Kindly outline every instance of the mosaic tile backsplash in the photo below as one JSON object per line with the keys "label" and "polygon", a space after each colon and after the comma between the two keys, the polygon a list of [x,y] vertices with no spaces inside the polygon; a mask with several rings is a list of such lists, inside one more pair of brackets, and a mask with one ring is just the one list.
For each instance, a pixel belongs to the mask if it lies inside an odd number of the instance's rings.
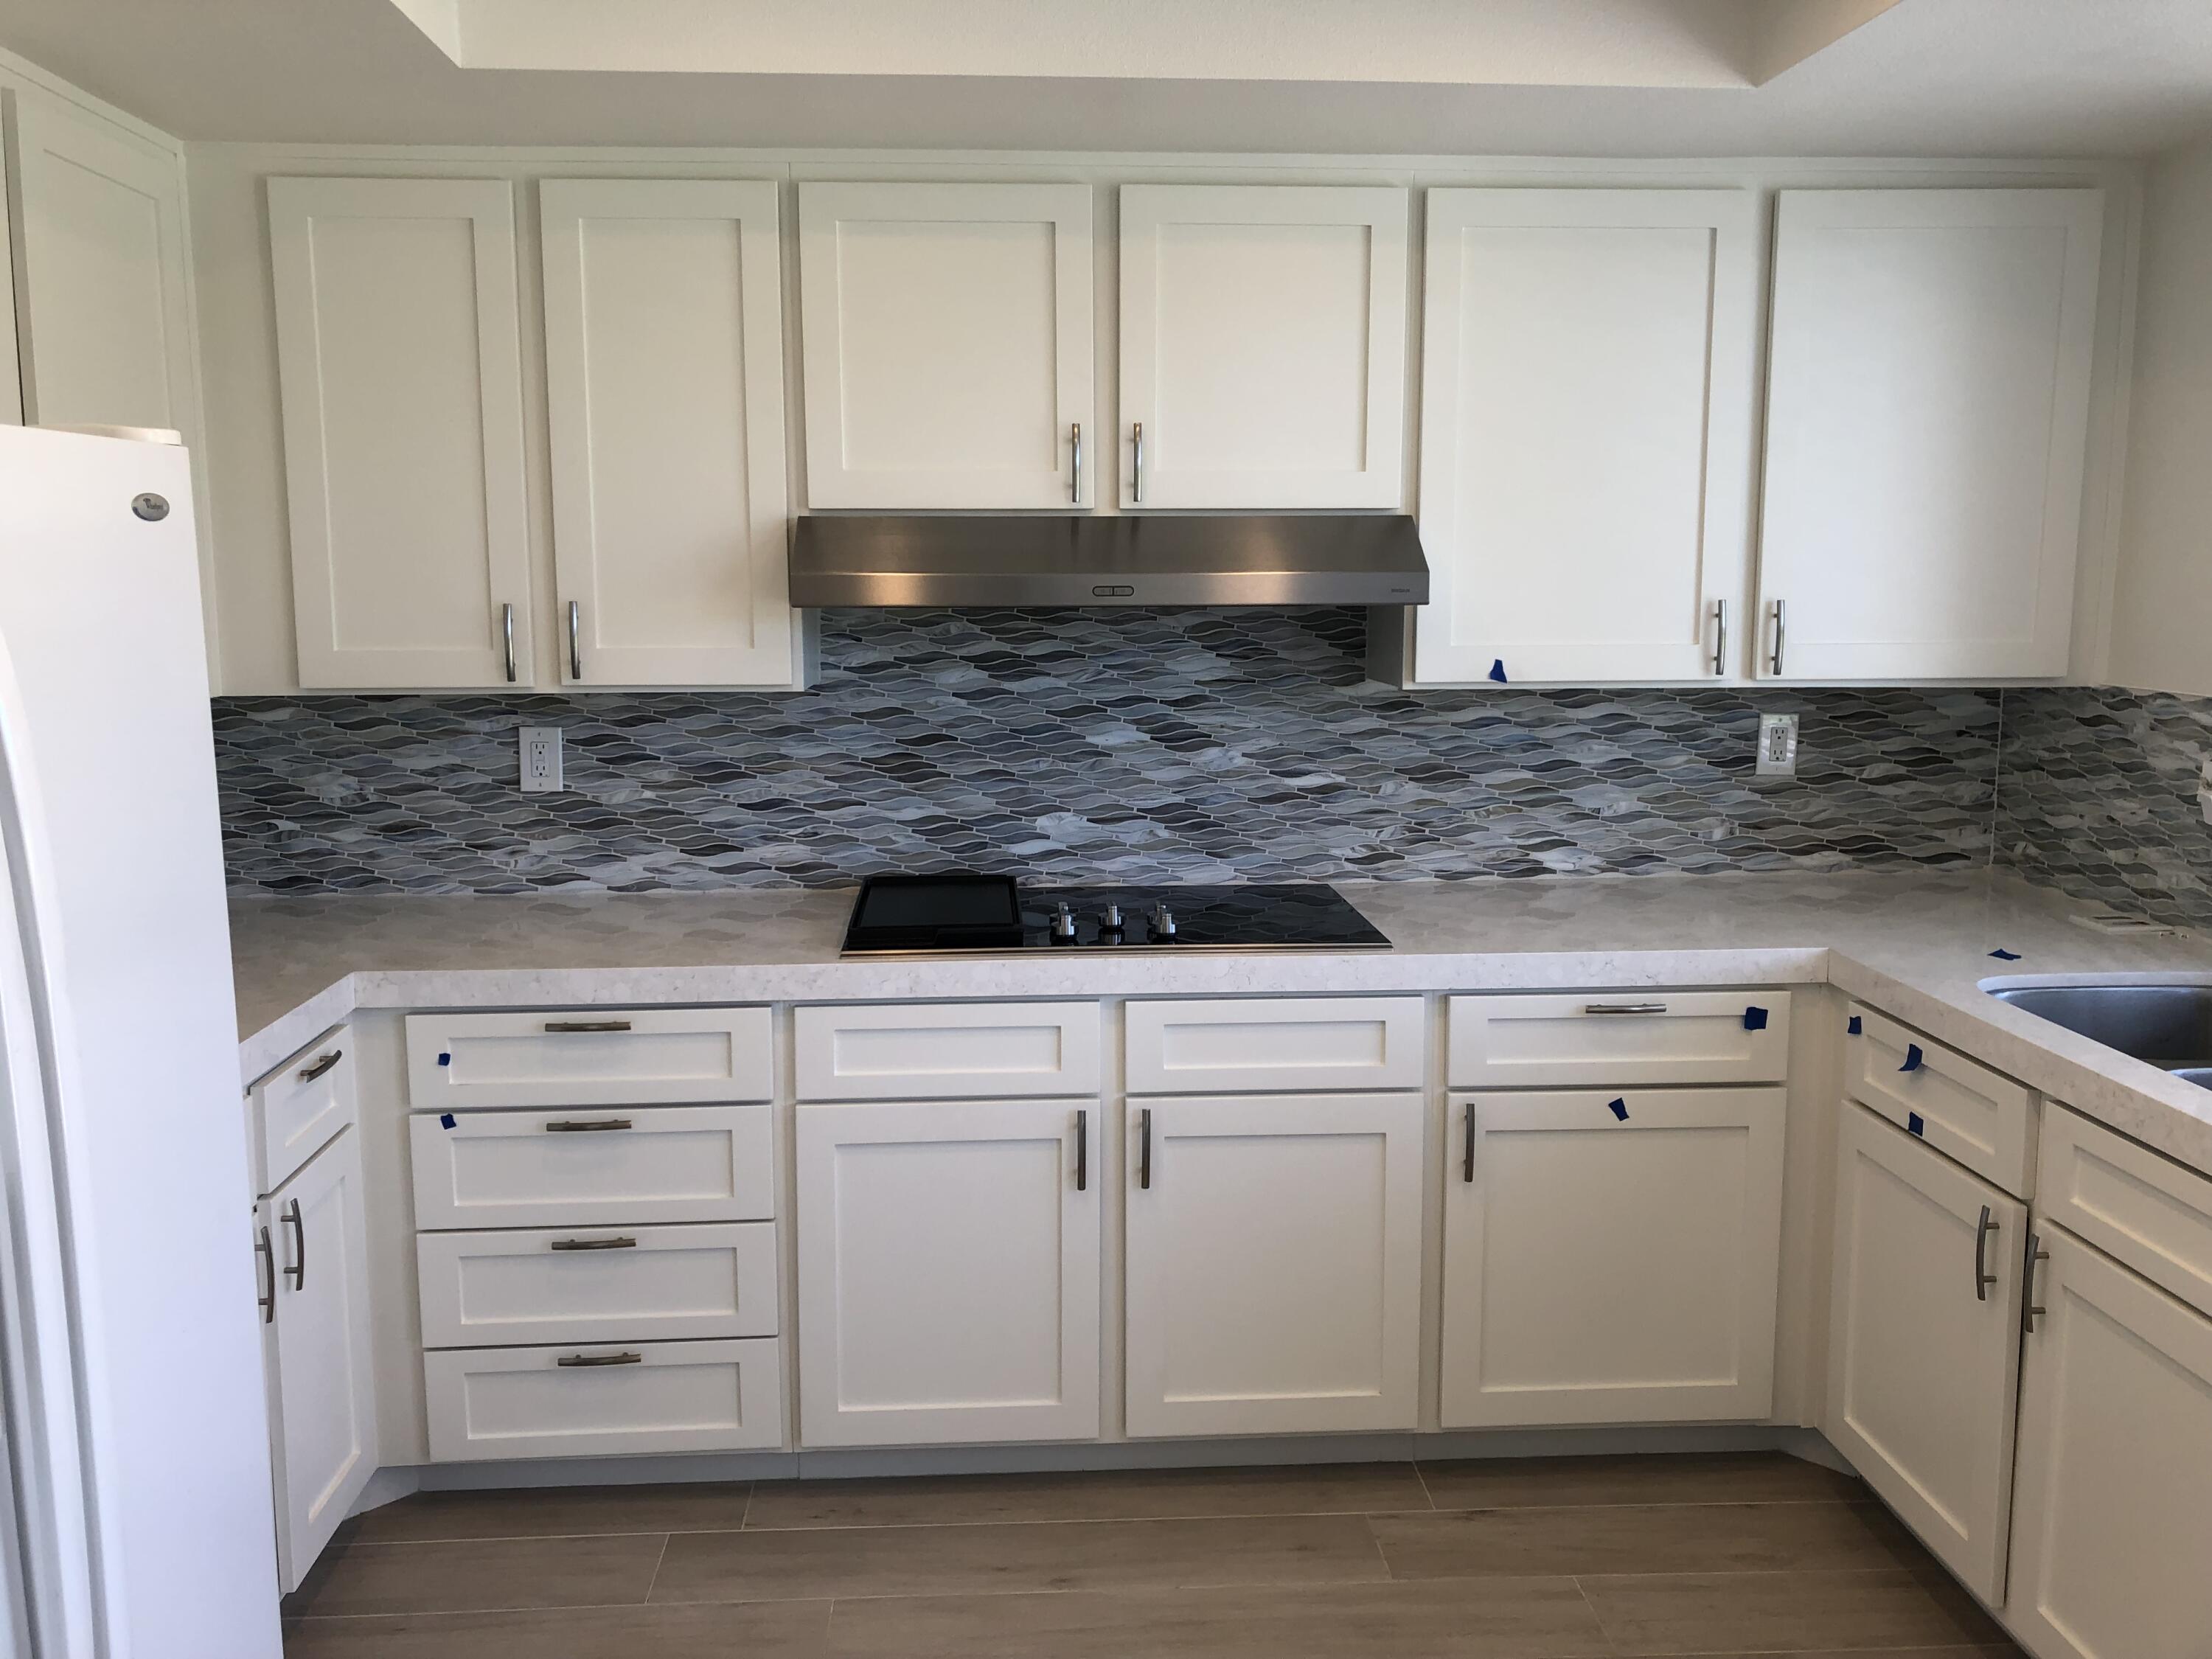
{"label": "mosaic tile backsplash", "polygon": [[[1003,869],[1041,883],[1496,877],[1988,864],[1992,855],[2001,716],[1996,695],[1971,690],[1396,691],[1364,679],[1364,617],[1352,610],[1289,611],[836,611],[825,617],[822,683],[806,694],[596,694],[586,696],[307,696],[218,700],[215,720],[232,882],[246,890],[508,893],[550,889],[629,890],[841,884],[879,870]],[[564,726],[568,793],[526,797],[516,790],[516,726]],[[1753,779],[1756,718],[1765,709],[1802,714],[1804,752],[1796,780]]]}

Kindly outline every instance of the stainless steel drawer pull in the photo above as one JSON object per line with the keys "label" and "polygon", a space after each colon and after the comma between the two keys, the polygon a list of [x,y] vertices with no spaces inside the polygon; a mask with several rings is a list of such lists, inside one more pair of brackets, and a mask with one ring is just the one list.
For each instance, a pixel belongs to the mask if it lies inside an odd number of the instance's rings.
{"label": "stainless steel drawer pull", "polygon": [[501,623],[504,657],[504,678],[511,684],[518,680],[518,668],[515,641],[515,608],[509,603],[501,605]]}
{"label": "stainless steel drawer pull", "polygon": [[603,1355],[586,1355],[580,1354],[558,1357],[556,1362],[557,1366],[566,1368],[591,1368],[643,1364],[644,1357],[636,1352]]}
{"label": "stainless steel drawer pull", "polygon": [[336,1050],[321,1057],[311,1066],[300,1071],[298,1077],[301,1082],[313,1082],[325,1075],[338,1064],[343,1056],[343,1050]]}
{"label": "stainless steel drawer pull", "polygon": [[283,1216],[284,1222],[293,1229],[296,1252],[295,1263],[285,1269],[286,1276],[291,1279],[295,1291],[303,1290],[305,1282],[306,1249],[304,1220],[299,1201],[296,1198],[289,1201]]}
{"label": "stainless steel drawer pull", "polygon": [[1081,505],[1084,493],[1082,427],[1079,422],[1071,423],[1071,501],[1076,505]]}
{"label": "stainless steel drawer pull", "polygon": [[1626,1004],[1586,1004],[1583,1012],[1587,1015],[1662,1015],[1668,1012],[1668,1006],[1663,1001]]}
{"label": "stainless steel drawer pull", "polygon": [[1778,678],[1783,674],[1786,639],[1786,605],[1784,600],[1778,599],[1773,602],[1773,646],[1770,659],[1770,672]]}
{"label": "stainless steel drawer pull", "polygon": [[1474,1181],[1476,1139],[1477,1133],[1474,1103],[1469,1101],[1464,1107],[1464,1145],[1462,1170],[1462,1182],[1472,1184]]}
{"label": "stainless steel drawer pull", "polygon": [[1149,1189],[1152,1183],[1152,1110],[1147,1107],[1140,1111],[1140,1142],[1139,1184],[1141,1189]]}
{"label": "stainless steel drawer pull", "polygon": [[1997,1282],[1997,1276],[1987,1271],[1986,1258],[1987,1243],[1990,1237],[2000,1231],[1999,1224],[1994,1219],[1991,1207],[1986,1205],[1981,1206],[1976,1237],[1975,1270],[1977,1300],[1986,1302],[1990,1287]]}
{"label": "stainless steel drawer pull", "polygon": [[2022,1325],[2025,1333],[2034,1334],[2036,1318],[2047,1313],[2047,1308],[2036,1304],[2036,1264],[2049,1261],[2049,1252],[2042,1248],[2039,1236],[2031,1231],[2028,1239],[2028,1248],[2024,1279]]}
{"label": "stainless steel drawer pull", "polygon": [[595,1251],[635,1249],[639,1244],[635,1237],[619,1237],[597,1239],[563,1239],[552,1241],[550,1249],[555,1252]]}
{"label": "stainless steel drawer pull", "polygon": [[1145,445],[1143,426],[1141,422],[1133,423],[1133,483],[1132,497],[1133,504],[1142,504],[1144,500]]}
{"label": "stainless steel drawer pull", "polygon": [[259,1227],[256,1248],[256,1255],[267,1268],[267,1291],[256,1298],[263,1315],[262,1322],[264,1325],[273,1323],[275,1318],[276,1270],[269,1227]]}
{"label": "stainless steel drawer pull", "polygon": [[632,1119],[613,1119],[581,1121],[550,1121],[544,1126],[549,1133],[577,1133],[629,1130],[634,1127]]}
{"label": "stainless steel drawer pull", "polygon": [[1712,671],[1716,677],[1725,677],[1728,634],[1727,603],[1724,599],[1715,601],[1715,647],[1711,660]]}
{"label": "stainless steel drawer pull", "polygon": [[1079,1109],[1076,1114],[1077,1151],[1076,1155],[1076,1187],[1079,1191],[1087,1190],[1088,1139],[1086,1109]]}
{"label": "stainless steel drawer pull", "polygon": [[548,1021],[544,1025],[544,1031],[549,1034],[623,1033],[633,1030],[631,1021],[617,1019],[600,1021]]}
{"label": "stainless steel drawer pull", "polygon": [[580,659],[580,609],[579,602],[572,599],[568,604],[568,617],[569,675],[572,681],[580,682],[584,678]]}

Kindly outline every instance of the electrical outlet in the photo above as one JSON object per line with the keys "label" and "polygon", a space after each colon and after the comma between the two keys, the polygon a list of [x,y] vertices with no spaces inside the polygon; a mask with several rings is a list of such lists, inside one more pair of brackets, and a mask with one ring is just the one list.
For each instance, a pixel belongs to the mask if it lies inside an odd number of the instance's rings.
{"label": "electrical outlet", "polygon": [[556,727],[527,727],[520,729],[520,791],[528,793],[561,792],[563,787],[562,730]]}
{"label": "electrical outlet", "polygon": [[1799,742],[1799,717],[1795,714],[1761,714],[1755,775],[1759,776],[1793,777],[1796,775]]}

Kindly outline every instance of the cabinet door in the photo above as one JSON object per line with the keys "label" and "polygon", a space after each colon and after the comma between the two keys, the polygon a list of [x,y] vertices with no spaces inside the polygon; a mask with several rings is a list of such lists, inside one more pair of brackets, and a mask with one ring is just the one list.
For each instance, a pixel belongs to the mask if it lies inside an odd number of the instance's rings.
{"label": "cabinet door", "polygon": [[1769,369],[1758,659],[1762,676],[1804,680],[2060,675],[2067,671],[2087,436],[2102,212],[2096,190],[1781,191],[1778,217]]}
{"label": "cabinet door", "polygon": [[1098,1109],[1095,1100],[800,1105],[796,1117],[801,1443],[817,1446],[1091,1439],[1099,1432],[1099,1322]]}
{"label": "cabinet door", "polygon": [[275,1478],[277,1488],[280,1572],[287,1592],[297,1587],[374,1473],[377,1463],[359,1131],[349,1127],[264,1203],[261,1222],[271,1237],[276,1283],[273,1334],[276,1409]]}
{"label": "cabinet door", "polygon": [[1827,1431],[1838,1449],[1962,1581],[1992,1606],[2002,1602],[2012,1471],[2026,1206],[1859,1106],[1845,1104],[1838,1135],[1838,1210],[1833,1259]]}
{"label": "cabinet door", "polygon": [[1423,1106],[1418,1095],[1165,1098],[1131,1104],[1127,1218],[1127,1428],[1132,1437],[1412,1429],[1417,1416]]}
{"label": "cabinet door", "polygon": [[1514,681],[1689,680],[1740,675],[1745,632],[1756,314],[1753,199],[1745,191],[1431,190],[1426,256],[1420,521],[1432,572],[1432,600],[1416,618],[1415,672],[1423,682],[1480,682],[1498,671]]}
{"label": "cabinet door", "polygon": [[2208,1573],[2208,1540],[2212,1540],[2212,1322],[2062,1231],[2045,1230],[2029,1295],[2042,1310],[2027,1338],[2008,1624],[2039,1659],[2201,1659],[2212,1626],[2212,1573]]}
{"label": "cabinet door", "polygon": [[1130,462],[1121,497],[1127,504],[1164,508],[1398,508],[1402,504],[1407,195],[1396,187],[1125,186],[1120,191],[1121,439]]}
{"label": "cabinet door", "polygon": [[563,683],[589,685],[789,685],[794,674],[788,603],[780,234],[775,185],[764,182],[547,180],[541,186],[560,653]]}
{"label": "cabinet door", "polygon": [[271,179],[269,198],[301,684],[307,689],[480,687],[532,684],[524,445],[511,186],[499,179]]}
{"label": "cabinet door", "polygon": [[1080,508],[1092,504],[1099,447],[1093,415],[1092,191],[1085,185],[809,183],[799,187],[808,506],[817,508]]}
{"label": "cabinet door", "polygon": [[1453,1097],[1445,1198],[1442,1423],[1446,1427],[1763,1419],[1771,1407],[1785,1094],[1779,1089],[1670,1089],[1501,1094]]}

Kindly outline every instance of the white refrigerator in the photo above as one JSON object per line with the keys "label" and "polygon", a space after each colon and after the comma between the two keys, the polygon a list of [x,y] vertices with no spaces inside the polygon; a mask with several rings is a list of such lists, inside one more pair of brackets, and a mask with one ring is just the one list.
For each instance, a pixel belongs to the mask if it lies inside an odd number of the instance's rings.
{"label": "white refrigerator", "polygon": [[186,452],[159,443],[0,426],[0,1386],[5,1419],[0,1555],[7,1604],[0,1655],[50,1659],[278,1659],[281,1644],[255,1266],[243,1218],[251,1204],[211,743],[201,603]]}

